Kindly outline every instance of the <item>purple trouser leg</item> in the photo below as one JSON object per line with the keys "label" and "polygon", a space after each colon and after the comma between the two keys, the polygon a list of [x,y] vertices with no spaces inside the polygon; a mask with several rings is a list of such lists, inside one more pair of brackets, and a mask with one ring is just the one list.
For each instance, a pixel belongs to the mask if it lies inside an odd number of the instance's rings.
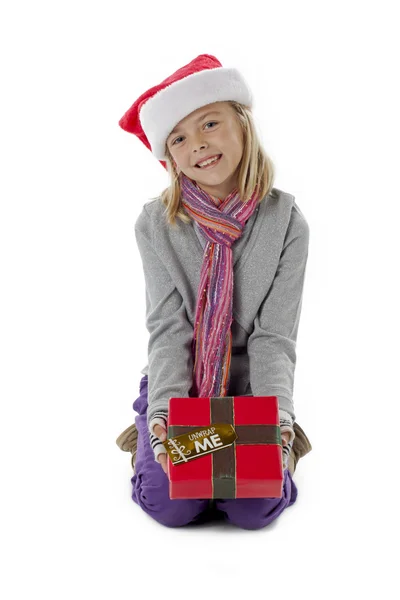
{"label": "purple trouser leg", "polygon": [[[146,374],[140,382],[140,396],[134,401],[133,410],[139,414],[134,418],[138,432],[135,473],[131,479],[132,485],[132,499],[149,515],[163,525],[171,527],[179,527],[201,519],[201,515],[207,511],[210,505],[210,499],[178,499],[170,500],[169,495],[169,481],[160,464],[155,461],[149,438],[147,422],[147,405],[148,379]],[[284,477],[283,494],[281,498],[255,498],[215,499],[215,510],[222,512],[226,520],[232,524],[245,529],[259,529],[267,525],[278,517],[287,506],[291,506],[297,499],[297,488],[288,469],[284,469]]]}
{"label": "purple trouser leg", "polygon": [[140,395],[133,404],[133,409],[139,413],[135,418],[135,423],[138,431],[136,459],[135,464],[135,473],[131,479],[132,485],[132,499],[149,515],[163,525],[171,527],[177,527],[186,525],[194,520],[204,512],[209,507],[209,499],[180,499],[170,500],[169,495],[169,481],[160,464],[155,461],[153,449],[150,444],[147,421],[147,403],[148,379],[145,375],[140,382]]}

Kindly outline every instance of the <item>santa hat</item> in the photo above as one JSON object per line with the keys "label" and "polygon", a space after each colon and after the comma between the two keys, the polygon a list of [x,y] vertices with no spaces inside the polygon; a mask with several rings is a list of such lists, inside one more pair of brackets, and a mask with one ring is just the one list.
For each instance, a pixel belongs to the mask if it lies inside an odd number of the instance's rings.
{"label": "santa hat", "polygon": [[162,164],[166,168],[165,144],[170,132],[182,119],[195,110],[205,105],[220,101],[236,101],[250,108],[252,104],[252,95],[249,87],[245,80],[238,70],[234,68],[224,68],[215,56],[202,54],[153,87],[142,94],[120,120],[119,124],[122,129],[137,136]]}

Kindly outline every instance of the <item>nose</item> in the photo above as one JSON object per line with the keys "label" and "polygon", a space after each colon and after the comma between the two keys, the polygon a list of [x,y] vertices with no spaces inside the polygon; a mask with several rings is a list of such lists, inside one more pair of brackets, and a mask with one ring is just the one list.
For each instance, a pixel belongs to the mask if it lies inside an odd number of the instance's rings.
{"label": "nose", "polygon": [[197,152],[207,148],[207,143],[200,137],[202,136],[194,136],[192,144],[192,150],[193,152]]}

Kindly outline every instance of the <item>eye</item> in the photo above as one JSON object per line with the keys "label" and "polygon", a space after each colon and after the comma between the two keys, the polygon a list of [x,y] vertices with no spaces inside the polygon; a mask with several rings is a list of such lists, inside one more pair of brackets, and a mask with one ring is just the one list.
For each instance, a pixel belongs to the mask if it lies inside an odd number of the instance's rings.
{"label": "eye", "polygon": [[[173,141],[171,145],[175,145],[176,142],[180,139],[182,139],[182,136],[177,137],[174,141]],[[213,122],[208,122],[204,125],[206,126],[212,124],[217,124],[217,122],[215,122],[211,121]]]}

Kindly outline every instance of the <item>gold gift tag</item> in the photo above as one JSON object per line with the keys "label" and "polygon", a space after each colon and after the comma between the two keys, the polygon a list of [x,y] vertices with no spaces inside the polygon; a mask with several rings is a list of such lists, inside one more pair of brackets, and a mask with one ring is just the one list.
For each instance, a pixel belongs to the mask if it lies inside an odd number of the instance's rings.
{"label": "gold gift tag", "polygon": [[217,451],[233,444],[238,437],[232,424],[219,423],[204,427],[194,428],[191,432],[170,438],[163,442],[163,444],[167,451],[173,465],[181,464],[209,453]]}

